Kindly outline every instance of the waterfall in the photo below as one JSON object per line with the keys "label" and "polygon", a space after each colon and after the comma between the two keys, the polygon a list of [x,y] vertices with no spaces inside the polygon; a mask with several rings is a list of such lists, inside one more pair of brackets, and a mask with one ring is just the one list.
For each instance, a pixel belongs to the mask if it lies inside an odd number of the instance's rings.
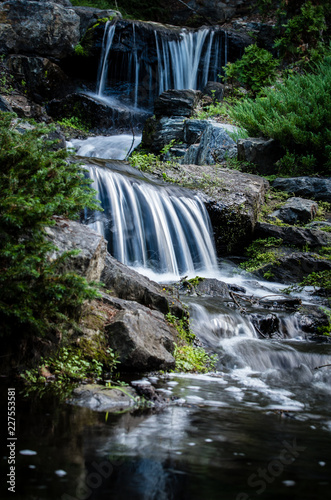
{"label": "waterfall", "polygon": [[93,182],[92,187],[98,191],[104,212],[90,225],[104,236],[108,242],[111,254],[126,265],[147,268],[151,269],[158,273],[168,273],[176,275],[204,270],[211,270],[217,267],[217,262],[210,222],[206,209],[198,197],[192,196],[181,189],[157,186],[113,172],[108,169],[90,165],[88,169]]}
{"label": "waterfall", "polygon": [[[222,65],[227,63],[227,35],[220,31],[204,28],[195,31],[184,29],[178,33],[170,32],[168,34],[155,30],[154,35],[155,42],[148,45],[141,44],[139,24],[132,23],[132,45],[130,50],[124,50],[121,41],[120,26],[116,32],[117,25],[107,22],[105,26],[97,80],[97,93],[98,97],[111,93],[117,92],[119,98],[127,101],[129,96],[134,107],[141,105],[151,107],[154,99],[157,95],[168,89],[203,89],[208,80],[218,80]],[[107,90],[107,78],[112,82],[112,91]],[[108,64],[111,58],[113,64]]]}
{"label": "waterfall", "polygon": [[108,59],[109,53],[115,33],[116,25],[111,23],[110,21],[107,21],[105,27],[104,35],[103,38],[101,54],[98,72],[97,83],[97,90],[96,92],[98,96],[102,96],[104,93],[107,79],[108,67]]}

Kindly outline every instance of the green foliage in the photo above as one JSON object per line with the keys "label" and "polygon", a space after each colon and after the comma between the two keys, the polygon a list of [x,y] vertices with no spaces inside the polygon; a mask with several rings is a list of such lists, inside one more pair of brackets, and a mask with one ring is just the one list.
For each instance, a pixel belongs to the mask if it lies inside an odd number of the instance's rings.
{"label": "green foliage", "polygon": [[314,272],[305,277],[301,282],[295,285],[289,287],[285,290],[288,294],[293,291],[301,291],[304,287],[308,286],[312,287],[316,290],[319,290],[327,296],[330,297],[331,295],[331,270],[325,270],[320,272]]}
{"label": "green foliage", "polygon": [[161,164],[160,160],[158,156],[152,153],[147,153],[143,151],[133,151],[129,158],[130,165],[144,172],[148,172],[152,173],[155,169],[155,168]]}
{"label": "green foliage", "polygon": [[255,95],[259,93],[264,86],[270,85],[275,81],[276,75],[276,70],[279,64],[278,60],[274,59],[271,53],[265,49],[259,48],[255,43],[245,48],[242,58],[233,63],[229,63],[224,67],[226,78],[233,82],[236,81],[243,85]]}
{"label": "green foliage", "polygon": [[[293,154],[300,156],[304,165],[309,166],[310,172],[314,164],[315,171],[326,172],[331,166],[331,56],[317,67],[316,73],[304,74],[297,74],[288,78],[281,84],[275,84],[275,88],[265,89],[265,97],[254,100],[250,99],[240,102],[230,110],[232,117],[252,136],[257,137],[261,135],[275,139],[288,151],[287,160],[294,162]],[[292,175],[292,171],[288,171],[286,175]]]}
{"label": "green foliage", "polygon": [[53,216],[57,215],[66,218],[77,218],[84,207],[95,209],[100,208],[94,199],[95,192],[89,188],[90,181],[85,178],[82,167],[66,161],[67,153],[63,150],[53,151],[49,148],[53,143],[46,140],[45,136],[50,130],[40,125],[20,133],[15,127],[19,125],[14,115],[7,113],[0,113],[0,230],[1,236],[0,259],[0,335],[13,335],[17,337],[30,334],[41,335],[55,333],[73,328],[78,317],[79,309],[85,300],[97,296],[95,289],[89,285],[84,278],[72,272],[63,272],[63,265],[67,257],[77,252],[71,252],[52,259],[48,256],[56,250],[53,244],[46,238],[45,227],[55,224]]}
{"label": "green foliage", "polygon": [[57,121],[57,122],[61,127],[68,128],[81,131],[85,133],[86,133],[90,132],[86,124],[84,124],[80,118],[76,116],[72,116],[68,118],[67,117]]}
{"label": "green foliage", "polygon": [[281,57],[290,62],[296,61],[304,64],[321,61],[327,48],[325,41],[325,36],[327,29],[326,20],[326,16],[330,10],[330,6],[324,1],[310,1],[298,0],[295,2],[289,2],[283,0],[277,12],[278,22],[278,30],[279,36],[276,40],[275,47],[279,50]]}
{"label": "green foliage", "polygon": [[[249,272],[253,272],[259,270],[267,264],[276,264],[278,260],[278,257],[276,249],[282,244],[283,240],[279,238],[270,237],[266,239],[258,239],[253,242],[246,250],[247,255],[249,256],[249,260],[241,264],[239,266]],[[267,272],[263,275],[267,280],[273,276]]]}
{"label": "green foliage", "polygon": [[189,327],[189,321],[188,317],[180,319],[170,313],[169,312],[166,316],[167,321],[177,329],[178,333],[178,341],[175,345],[174,355],[176,362],[176,370],[184,372],[192,372],[205,373],[214,369],[217,363],[218,359],[216,355],[210,355],[201,347],[195,347],[193,344],[195,337]]}
{"label": "green foliage", "polygon": [[224,103],[215,102],[215,103],[208,105],[205,109],[197,111],[196,114],[196,118],[202,120],[212,117],[219,116],[223,116],[224,118],[229,117],[228,110],[228,106]]}
{"label": "green foliage", "polygon": [[323,307],[321,307],[322,310],[326,315],[328,319],[328,325],[318,327],[317,330],[318,333],[323,335],[330,336],[331,336],[331,310]]}
{"label": "green foliage", "polygon": [[85,57],[89,55],[88,54],[85,48],[79,43],[75,46],[74,51],[77,56],[81,56]]}

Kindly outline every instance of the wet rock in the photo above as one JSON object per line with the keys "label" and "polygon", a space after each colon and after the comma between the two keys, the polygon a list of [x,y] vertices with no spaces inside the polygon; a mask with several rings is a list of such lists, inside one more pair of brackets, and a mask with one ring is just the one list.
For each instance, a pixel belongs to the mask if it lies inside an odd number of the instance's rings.
{"label": "wet rock", "polygon": [[297,196],[300,196],[311,199],[324,201],[331,202],[331,178],[323,178],[313,177],[303,176],[305,177],[285,178],[278,178],[273,181],[272,186],[277,189],[291,193]]}
{"label": "wet rock", "polygon": [[80,38],[84,38],[83,37],[87,30],[97,23],[98,19],[104,19],[106,18],[108,19],[117,18],[121,20],[122,16],[120,12],[112,9],[101,10],[97,8],[92,7],[76,6],[72,6],[73,9],[80,19]]}
{"label": "wet rock", "polygon": [[205,295],[215,297],[220,297],[230,299],[229,290],[227,284],[219,280],[210,278],[202,278],[194,285],[191,280],[182,280],[180,292],[190,295]]}
{"label": "wet rock", "polygon": [[183,314],[183,308],[181,303],[176,298],[164,291],[160,285],[150,280],[146,277],[129,268],[115,259],[112,255],[107,254],[104,270],[101,276],[101,280],[110,291],[114,295],[122,299],[135,301],[149,308],[157,310],[165,314],[171,310],[173,314],[181,318]]}
{"label": "wet rock", "polygon": [[306,333],[313,334],[317,334],[319,328],[323,327],[327,327],[329,324],[329,318],[324,309],[324,308],[315,305],[309,304],[305,304],[300,308],[300,312],[296,313],[296,317],[299,326],[302,331]]}
{"label": "wet rock", "polygon": [[111,389],[101,385],[93,384],[78,386],[73,392],[72,397],[66,402],[68,403],[88,408],[94,411],[101,411],[103,412],[108,411],[113,412],[131,408],[136,404],[135,399],[137,396],[135,390],[129,387],[125,387],[126,394],[119,389]]}
{"label": "wet rock", "polygon": [[66,259],[63,265],[66,271],[72,271],[85,277],[89,281],[100,281],[101,275],[105,264],[105,260],[107,252],[107,244],[102,236],[89,228],[77,222],[55,216],[56,225],[46,228],[46,233],[49,240],[56,246],[58,250],[53,252],[49,257],[51,260],[56,258],[66,252],[72,250],[80,250],[79,254]]}
{"label": "wet rock", "polygon": [[152,385],[136,384],[134,385],[135,389],[138,395],[146,400],[150,402],[154,405],[158,407],[160,406],[164,406],[166,404],[166,400],[162,397],[160,393],[157,393],[155,389]]}
{"label": "wet rock", "polygon": [[53,99],[62,96],[70,90],[73,91],[73,85],[69,79],[59,66],[48,59],[44,57],[34,57],[18,55],[13,55],[7,58],[7,65],[18,82],[24,81],[28,95],[31,99],[40,104],[46,100]]}
{"label": "wet rock", "polygon": [[184,142],[190,145],[200,142],[201,137],[206,128],[208,124],[207,120],[190,119],[186,121],[185,119],[183,132],[184,136]]}
{"label": "wet rock", "polygon": [[25,96],[20,94],[16,94],[7,95],[3,100],[8,103],[8,105],[12,111],[16,113],[20,118],[32,118],[38,121],[49,121],[44,107],[32,101]]}
{"label": "wet rock", "polygon": [[266,223],[257,223],[254,232],[254,237],[259,238],[269,238],[267,237],[281,238],[284,245],[295,246],[301,248],[308,245],[311,248],[318,248],[324,246],[329,246],[331,243],[331,234],[317,229],[312,229],[306,228],[278,226]]}
{"label": "wet rock", "polygon": [[118,354],[121,368],[126,371],[144,372],[154,370],[166,370],[175,368],[175,360],[172,354],[177,337],[177,330],[166,322],[163,314],[158,311],[149,309],[133,301],[126,301],[113,297],[108,297],[104,296],[104,301],[111,305],[119,308],[119,312],[110,321],[106,328],[106,336],[108,345]]}
{"label": "wet rock", "polygon": [[51,1],[21,0],[9,0],[0,4],[0,52],[6,54],[19,54],[60,58],[72,53],[80,38],[80,33],[79,29],[80,21],[79,17],[75,12],[70,3],[65,1],[56,3]]}
{"label": "wet rock", "polygon": [[247,315],[250,321],[251,321],[256,331],[260,337],[265,338],[271,338],[276,335],[279,336],[280,328],[280,321],[276,314],[261,314],[255,313]]}
{"label": "wet rock", "polygon": [[47,140],[54,142],[54,143],[51,147],[52,150],[55,151],[66,148],[66,140],[64,135],[58,127],[54,131],[50,132],[47,136]]}
{"label": "wet rock", "polygon": [[237,143],[238,151],[238,159],[244,161],[254,163],[257,167],[257,173],[264,175],[269,175],[275,172],[275,163],[284,155],[284,151],[276,141],[272,139],[256,138],[249,138],[245,139],[238,139]]}
{"label": "wet rock", "polygon": [[282,207],[270,214],[269,219],[279,219],[283,222],[289,224],[307,223],[307,222],[312,220],[316,216],[318,208],[317,203],[311,200],[295,197],[293,197],[288,199],[286,203]]}
{"label": "wet rock", "polygon": [[127,130],[131,131],[131,127],[140,123],[147,115],[143,112],[134,112],[124,106],[115,105],[109,106],[93,97],[83,94],[73,93],[62,99],[55,99],[48,103],[46,109],[50,116],[57,120],[67,117],[76,116],[80,118],[82,122],[86,124],[97,132],[112,131],[118,133]]}

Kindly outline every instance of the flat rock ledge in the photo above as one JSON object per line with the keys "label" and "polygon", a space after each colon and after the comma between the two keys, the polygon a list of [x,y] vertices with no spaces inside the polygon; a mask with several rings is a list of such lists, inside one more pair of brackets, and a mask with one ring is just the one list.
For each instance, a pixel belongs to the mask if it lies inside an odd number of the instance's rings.
{"label": "flat rock ledge", "polygon": [[89,384],[87,385],[82,385],[74,389],[72,396],[67,402],[67,403],[76,405],[96,411],[105,412],[105,411],[112,412],[116,412],[130,409],[137,405],[137,393],[132,387],[125,387],[125,392],[119,389],[108,388],[104,386],[96,384]]}

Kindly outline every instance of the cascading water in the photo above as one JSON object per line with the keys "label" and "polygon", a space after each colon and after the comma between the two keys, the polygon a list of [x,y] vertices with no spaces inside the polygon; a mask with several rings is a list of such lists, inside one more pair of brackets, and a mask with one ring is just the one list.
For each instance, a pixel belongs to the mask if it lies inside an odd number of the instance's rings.
{"label": "cascading water", "polygon": [[[205,28],[194,31],[184,29],[176,34],[172,33],[170,38],[162,33],[155,30],[155,46],[138,46],[136,25],[132,22],[132,49],[127,54],[118,52],[116,48],[119,42],[116,38],[116,25],[109,22],[105,27],[98,75],[97,92],[98,96],[116,95],[120,99],[130,100],[136,108],[141,102],[146,106],[150,106],[157,95],[168,89],[202,89],[209,80],[217,80],[224,64],[227,62],[227,38],[226,33]],[[114,64],[107,64],[110,58]]]}
{"label": "cascading water", "polygon": [[92,222],[92,227],[105,236],[109,244],[109,248],[112,255],[125,264],[137,267],[150,268],[159,273],[169,273],[176,277],[184,273],[192,273],[203,270],[211,270],[217,268],[217,262],[210,223],[205,207],[197,196],[192,196],[180,189],[162,187],[153,185],[131,177],[127,177],[105,168],[90,166],[88,170],[93,182],[92,187],[98,191],[104,211],[96,221]]}

